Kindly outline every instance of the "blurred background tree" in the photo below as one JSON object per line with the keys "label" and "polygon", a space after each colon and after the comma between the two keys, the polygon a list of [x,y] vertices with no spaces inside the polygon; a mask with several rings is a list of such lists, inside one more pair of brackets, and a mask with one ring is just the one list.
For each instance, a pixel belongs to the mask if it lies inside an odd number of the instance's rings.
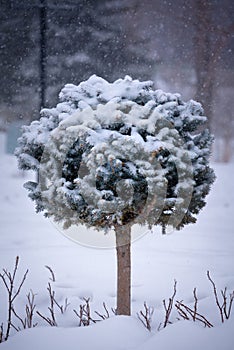
{"label": "blurred background tree", "polygon": [[42,6],[46,7],[46,36],[45,79],[46,85],[44,106],[49,107],[56,103],[58,93],[66,82],[77,84],[94,73],[112,81],[127,74],[142,80],[152,79],[156,87],[169,91],[181,92],[184,99],[194,98],[203,103],[209,121],[209,125],[216,137],[215,152],[215,160],[229,161],[232,157],[234,133],[233,98],[234,85],[233,32],[234,4],[231,0],[218,1],[200,0],[176,1],[126,0],[0,0],[0,83],[1,87],[0,102],[0,128],[6,129],[11,122],[22,118],[26,121],[39,118],[40,100],[40,15]]}

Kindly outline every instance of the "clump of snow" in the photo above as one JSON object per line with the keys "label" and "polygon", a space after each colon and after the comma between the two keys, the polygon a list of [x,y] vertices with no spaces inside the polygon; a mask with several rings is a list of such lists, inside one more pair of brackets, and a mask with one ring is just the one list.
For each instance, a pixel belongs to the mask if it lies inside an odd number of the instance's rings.
{"label": "clump of snow", "polygon": [[141,82],[138,80],[132,80],[132,77],[127,76],[123,79],[118,79],[113,83],[109,83],[104,79],[93,74],[87,81],[81,83],[77,86],[72,84],[67,84],[62,90],[59,96],[61,100],[66,102],[75,103],[82,109],[86,107],[91,106],[95,108],[99,103],[104,104],[111,100],[115,100],[117,102],[123,100],[135,100],[140,97],[144,98],[146,94],[146,90],[154,86],[152,81]]}

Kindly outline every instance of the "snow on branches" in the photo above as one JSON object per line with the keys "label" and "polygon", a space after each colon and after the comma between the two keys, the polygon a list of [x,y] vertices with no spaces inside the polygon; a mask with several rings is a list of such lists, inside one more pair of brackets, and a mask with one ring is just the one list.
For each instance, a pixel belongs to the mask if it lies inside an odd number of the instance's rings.
{"label": "snow on branches", "polygon": [[45,215],[63,223],[65,228],[79,223],[105,230],[130,223],[146,224],[150,227],[159,224],[163,226],[168,225],[178,228],[196,221],[195,216],[205,204],[205,198],[215,177],[208,163],[212,138],[208,130],[196,131],[206,120],[201,105],[195,101],[183,102],[179,94],[166,93],[160,90],[154,90],[152,82],[140,82],[127,76],[112,83],[94,75],[77,86],[68,83],[59,94],[60,102],[55,108],[42,110],[40,120],[23,127],[23,132],[16,152],[20,168],[36,170],[39,174],[38,182],[27,182],[25,186],[29,191],[29,195],[36,203],[37,211],[44,211]]}

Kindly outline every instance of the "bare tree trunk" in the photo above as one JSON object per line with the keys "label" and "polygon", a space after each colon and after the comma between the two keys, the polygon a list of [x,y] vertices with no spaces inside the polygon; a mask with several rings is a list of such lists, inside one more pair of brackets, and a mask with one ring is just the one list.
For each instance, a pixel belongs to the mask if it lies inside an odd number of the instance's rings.
{"label": "bare tree trunk", "polygon": [[117,266],[117,315],[131,315],[131,225],[124,225],[120,227],[116,227],[115,231],[116,237]]}
{"label": "bare tree trunk", "polygon": [[46,39],[47,25],[47,0],[41,0],[40,3],[40,64],[40,95],[40,107],[39,105],[40,110],[45,107],[46,97],[46,59],[47,51],[46,53],[47,45]]}
{"label": "bare tree trunk", "polygon": [[196,32],[194,44],[195,54],[195,68],[197,80],[196,89],[195,99],[202,103],[203,107],[208,118],[207,121],[210,129],[213,116],[213,110],[212,106],[213,102],[214,82],[215,78],[215,69],[212,55],[213,47],[212,49],[211,35],[214,30],[212,25],[211,12],[211,4],[202,0],[196,0],[195,5],[196,27]]}
{"label": "bare tree trunk", "polygon": [[230,162],[231,158],[231,137],[227,135],[224,138],[223,153],[222,160],[225,164],[226,163]]}
{"label": "bare tree trunk", "polygon": [[198,101],[202,103],[205,113],[208,118],[207,123],[211,131],[214,123],[214,113],[213,106],[215,95],[217,70],[220,66],[222,52],[226,45],[234,30],[234,25],[225,25],[223,29],[216,25],[212,8],[212,1],[195,0],[194,15],[196,20],[195,27],[194,49],[195,69],[197,80],[195,98]]}

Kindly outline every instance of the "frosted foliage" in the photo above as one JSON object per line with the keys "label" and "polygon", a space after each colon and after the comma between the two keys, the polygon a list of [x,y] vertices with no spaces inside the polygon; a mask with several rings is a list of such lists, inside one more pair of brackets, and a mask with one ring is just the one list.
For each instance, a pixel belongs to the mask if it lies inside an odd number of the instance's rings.
{"label": "frosted foliage", "polygon": [[42,119],[24,127],[16,153],[21,168],[37,170],[39,174],[39,181],[25,184],[30,196],[36,203],[37,211],[44,211],[45,215],[63,223],[65,228],[80,223],[106,230],[112,227],[129,223],[146,224],[150,227],[157,224],[173,226],[177,228],[196,221],[195,216],[205,204],[205,198],[214,179],[214,174],[208,163],[212,138],[208,130],[196,133],[197,128],[206,122],[201,105],[195,101],[183,102],[179,94],[164,93],[160,90],[153,90],[152,81],[140,82],[127,76],[112,83],[94,75],[77,86],[68,83],[59,94],[60,102],[55,108],[42,110]]}

